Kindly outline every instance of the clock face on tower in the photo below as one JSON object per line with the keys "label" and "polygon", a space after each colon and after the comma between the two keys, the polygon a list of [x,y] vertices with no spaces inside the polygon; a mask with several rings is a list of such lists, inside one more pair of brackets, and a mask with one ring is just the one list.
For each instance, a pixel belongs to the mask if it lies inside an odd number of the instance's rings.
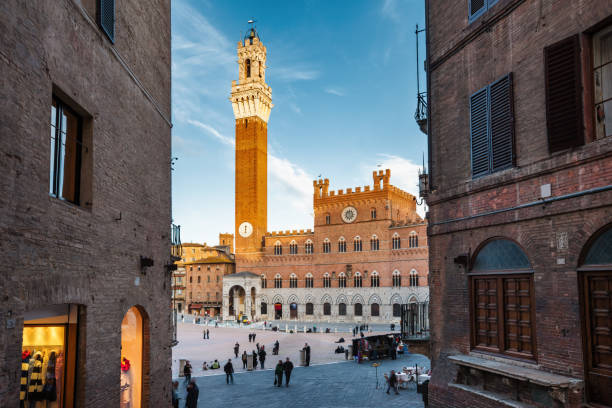
{"label": "clock face on tower", "polygon": [[242,237],[246,238],[250,236],[252,234],[253,230],[253,229],[252,225],[248,222],[243,222],[239,227],[239,233]]}
{"label": "clock face on tower", "polygon": [[350,206],[344,208],[341,214],[341,216],[342,220],[346,223],[351,223],[356,220],[357,215],[357,211],[354,207]]}

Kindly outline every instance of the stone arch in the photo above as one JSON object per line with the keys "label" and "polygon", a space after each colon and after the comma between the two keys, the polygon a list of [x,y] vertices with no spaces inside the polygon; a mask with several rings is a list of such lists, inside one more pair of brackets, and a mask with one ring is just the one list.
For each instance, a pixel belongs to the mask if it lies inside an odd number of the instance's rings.
{"label": "stone arch", "polygon": [[321,304],[328,303],[332,304],[334,302],[329,294],[324,294],[321,299]]}
{"label": "stone arch", "polygon": [[267,296],[266,295],[262,295],[260,298],[260,302],[263,303],[267,303],[265,304],[269,303],[268,300]]}
{"label": "stone arch", "polygon": [[281,295],[280,294],[276,294],[273,298],[273,301],[272,301],[274,304],[278,303],[283,304],[283,299]]}
{"label": "stone arch", "polygon": [[337,297],[336,304],[338,304],[342,303],[347,304],[348,302],[348,300],[346,296],[347,295],[341,294]]}
{"label": "stone arch", "polygon": [[412,294],[408,296],[407,304],[408,303],[418,303],[418,296],[416,294]]}
{"label": "stone arch", "polygon": [[298,304],[299,303],[299,299],[297,295],[293,294],[291,294],[288,298],[287,303],[289,304],[294,303]]}
{"label": "stone arch", "polygon": [[372,294],[369,299],[368,302],[369,305],[376,303],[380,305],[382,304],[382,302],[380,298],[377,294]]}
{"label": "stone arch", "polygon": [[402,298],[399,293],[395,293],[391,296],[390,300],[390,304],[392,304],[397,303],[402,304]]}
{"label": "stone arch", "polygon": [[307,294],[305,297],[305,303],[314,303],[314,298],[311,294]]}
{"label": "stone arch", "polygon": [[357,294],[355,295],[354,295],[351,301],[351,305],[352,304],[360,303],[363,304],[365,303],[363,297],[361,295]]}

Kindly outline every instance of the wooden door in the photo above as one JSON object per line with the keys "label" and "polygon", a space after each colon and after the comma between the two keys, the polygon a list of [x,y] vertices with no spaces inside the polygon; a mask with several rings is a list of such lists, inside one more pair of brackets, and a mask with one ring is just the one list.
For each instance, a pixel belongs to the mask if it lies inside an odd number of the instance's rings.
{"label": "wooden door", "polygon": [[584,313],[586,390],[589,402],[600,405],[612,407],[612,271],[587,271],[582,273],[582,303]]}

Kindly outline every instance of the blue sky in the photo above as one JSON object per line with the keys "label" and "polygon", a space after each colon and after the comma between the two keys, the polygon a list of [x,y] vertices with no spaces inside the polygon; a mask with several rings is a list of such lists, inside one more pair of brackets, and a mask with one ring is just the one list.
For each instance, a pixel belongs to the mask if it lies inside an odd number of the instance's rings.
{"label": "blue sky", "polygon": [[[372,170],[391,168],[391,183],[417,195],[417,172],[426,149],[426,136],[419,131],[413,117],[416,107],[416,62],[415,25],[424,26],[423,0],[303,1],[238,1],[172,0],[172,64],[173,156],[178,157],[173,174],[173,221],[181,225],[183,242],[204,242],[217,245],[219,232],[234,232],[234,119],[229,97],[232,82],[238,75],[236,45],[248,28],[247,21],[254,16],[259,35],[267,50],[266,80],[271,87],[274,106],[268,125],[268,231],[312,228],[312,180],[321,175],[330,179],[331,190],[372,184]],[[422,68],[425,49],[422,34],[420,49],[421,89],[425,82]]]}

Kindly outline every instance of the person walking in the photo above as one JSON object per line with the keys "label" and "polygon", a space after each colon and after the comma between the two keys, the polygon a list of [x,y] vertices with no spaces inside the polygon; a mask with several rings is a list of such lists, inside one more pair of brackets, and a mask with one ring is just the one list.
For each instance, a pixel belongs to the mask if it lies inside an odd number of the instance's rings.
{"label": "person walking", "polygon": [[191,379],[192,367],[188,359],[183,369],[183,373],[185,378],[185,383],[188,384],[190,383]]}
{"label": "person walking", "polygon": [[210,339],[209,334],[209,329],[206,329],[206,338],[209,339]]}
{"label": "person walking", "polygon": [[231,381],[232,385],[234,383],[233,376],[234,371],[231,359],[228,359],[228,361],[224,366],[224,370],[226,374],[226,384],[229,384],[231,379]]}
{"label": "person walking", "polygon": [[258,359],[258,355],[256,351],[257,350],[253,350],[253,369],[255,370],[257,367]]}
{"label": "person walking", "polygon": [[180,399],[178,395],[178,388],[179,384],[178,381],[173,381],[172,386],[172,407],[175,408],[179,408],[179,401]]}
{"label": "person walking", "polygon": [[187,388],[187,394],[185,408],[197,408],[198,402],[199,393],[199,389],[196,384],[195,380],[191,380],[188,385]]}
{"label": "person walking", "polygon": [[249,333],[248,336],[248,341],[251,342],[252,338],[252,333]]}
{"label": "person walking", "polygon": [[284,366],[282,360],[279,360],[277,366],[276,364],[275,373],[275,379],[274,383],[277,387],[281,387],[282,385],[283,374],[284,370]]}
{"label": "person walking", "polygon": [[309,366],[310,360],[310,346],[306,342],[303,350],[305,351],[305,366]]}
{"label": "person walking", "polygon": [[252,334],[253,342],[255,342],[256,337],[256,333],[254,333]]}
{"label": "person walking", "polygon": [[245,349],[242,355],[243,369],[247,369],[247,353]]}
{"label": "person walking", "polygon": [[263,347],[262,345],[259,351],[259,359],[262,371],[264,368],[264,366],[266,355],[267,354],[264,349],[264,345]]}
{"label": "person walking", "polygon": [[293,364],[290,360],[288,356],[284,364],[283,364],[285,379],[286,383],[286,387],[289,387],[289,385],[292,369],[293,371]]}
{"label": "person walking", "polygon": [[398,381],[395,372],[395,370],[391,370],[388,380],[388,387],[386,393],[389,394],[390,389],[393,388],[394,390],[396,395],[398,395]]}
{"label": "person walking", "polygon": [[238,357],[239,349],[239,344],[237,341],[234,347],[234,353],[236,358]]}
{"label": "person walking", "polygon": [[203,329],[203,338],[205,341],[206,337],[206,329]]}

